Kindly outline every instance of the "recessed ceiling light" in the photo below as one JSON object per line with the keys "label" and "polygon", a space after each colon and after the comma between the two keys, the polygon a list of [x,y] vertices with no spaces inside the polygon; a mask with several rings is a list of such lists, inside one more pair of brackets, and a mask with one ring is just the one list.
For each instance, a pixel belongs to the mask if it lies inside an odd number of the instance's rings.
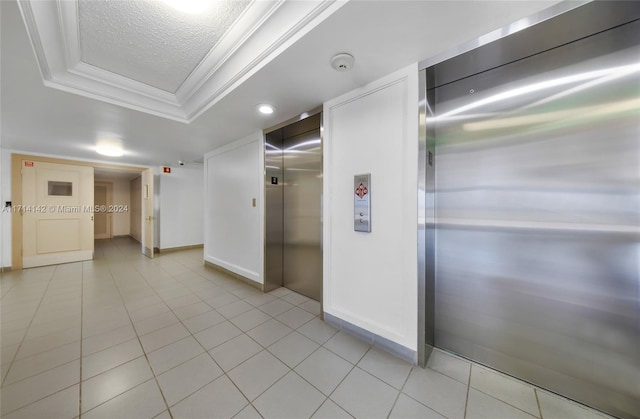
{"label": "recessed ceiling light", "polygon": [[258,104],[257,107],[258,112],[267,115],[273,114],[275,111],[275,107],[271,105],[267,104]]}
{"label": "recessed ceiling light", "polygon": [[189,14],[197,14],[203,12],[211,6],[212,0],[163,0],[166,4],[172,7],[181,12]]}
{"label": "recessed ceiling light", "polygon": [[114,139],[107,139],[98,141],[96,148],[97,153],[105,156],[114,157],[119,157],[124,154],[123,147],[121,141]]}

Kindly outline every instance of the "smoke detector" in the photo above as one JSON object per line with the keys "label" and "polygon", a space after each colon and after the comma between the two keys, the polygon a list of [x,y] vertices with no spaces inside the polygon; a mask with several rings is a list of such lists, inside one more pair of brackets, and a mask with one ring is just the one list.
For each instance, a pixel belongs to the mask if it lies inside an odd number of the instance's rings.
{"label": "smoke detector", "polygon": [[341,53],[336,55],[331,58],[330,63],[333,69],[339,72],[345,72],[350,70],[353,68],[355,60],[353,56],[347,53]]}

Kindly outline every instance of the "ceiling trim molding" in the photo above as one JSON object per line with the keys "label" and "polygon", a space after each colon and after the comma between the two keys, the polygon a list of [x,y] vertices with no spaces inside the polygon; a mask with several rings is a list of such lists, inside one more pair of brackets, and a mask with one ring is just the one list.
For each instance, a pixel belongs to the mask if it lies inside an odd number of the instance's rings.
{"label": "ceiling trim molding", "polygon": [[83,62],[79,30],[77,1],[58,0],[54,1],[19,0],[18,4],[33,48],[41,75],[46,86],[185,123],[190,123],[309,31],[345,4],[347,0],[277,1],[253,1],[189,75],[175,93],[166,91]]}
{"label": "ceiling trim molding", "polygon": [[30,3],[23,0],[18,1],[19,8],[27,29],[27,34],[35,54],[40,72],[43,79],[49,79],[51,76],[51,72],[48,66],[44,50],[40,38],[32,9]]}
{"label": "ceiling trim molding", "polygon": [[[176,92],[176,96],[184,103],[214,75],[250,37],[262,25],[266,22],[284,2],[286,0],[279,0],[275,2],[259,1],[254,0],[244,11],[242,15],[225,33],[218,42],[206,55]],[[241,19],[244,26],[250,26],[250,30],[243,30],[238,23]]]}
{"label": "ceiling trim molding", "polygon": [[[214,77],[207,78],[202,87],[193,93],[192,97],[203,96],[186,104],[186,109],[192,120],[197,118],[231,91],[266,65],[283,51],[302,37],[329,16],[346,4],[347,0],[325,0],[313,2],[309,1],[302,2],[298,1],[291,2],[282,0],[278,6],[279,19],[271,19],[251,33],[251,39],[243,42],[230,58],[215,71],[224,72],[228,71],[224,66],[232,67],[231,71],[232,75],[222,81]],[[256,48],[250,44],[254,39],[261,39],[277,33],[277,38],[269,41],[269,45],[261,48]],[[247,52],[250,57],[252,50],[262,50],[260,54],[255,54],[253,59],[244,63],[236,63],[232,61],[236,56],[241,56]],[[294,22],[289,26],[283,26],[280,17],[289,23]],[[300,7],[305,7],[304,13],[300,13]],[[237,64],[243,65],[239,71]],[[250,50],[244,52],[240,49]]]}

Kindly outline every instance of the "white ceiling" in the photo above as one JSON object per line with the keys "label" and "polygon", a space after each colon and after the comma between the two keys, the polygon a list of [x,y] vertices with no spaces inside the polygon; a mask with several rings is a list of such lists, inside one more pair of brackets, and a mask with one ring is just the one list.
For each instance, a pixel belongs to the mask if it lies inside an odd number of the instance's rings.
{"label": "white ceiling", "polygon": [[200,14],[175,13],[175,9],[163,2],[146,0],[128,1],[80,0],[78,4],[78,16],[81,60],[86,63],[135,80],[174,94],[195,68],[220,39],[249,4],[249,0],[220,0]]}
{"label": "white ceiling", "polygon": [[[352,1],[332,5],[321,12],[294,37],[270,50],[274,43],[251,50],[263,60],[245,74],[222,74],[231,84],[216,90],[216,97],[188,124],[114,104],[118,101],[106,101],[80,95],[70,88],[65,91],[45,86],[17,4],[12,1],[1,1],[1,114],[0,138],[3,148],[92,160],[99,158],[94,150],[96,140],[106,136],[121,138],[127,153],[120,158],[100,158],[105,161],[136,165],[176,165],[179,159],[188,162],[201,160],[203,154],[215,148],[281,122],[320,105],[324,102],[412,63],[431,57],[553,5],[557,1]],[[334,72],[329,65],[331,55],[347,51],[357,57],[354,69],[347,73]],[[126,60],[113,48],[90,60],[115,70],[116,65],[126,64]],[[278,112],[270,116],[257,115],[255,105],[264,102],[275,104]],[[121,71],[150,84],[150,75],[132,67]],[[162,51],[164,58],[154,58],[169,63],[176,59],[172,51],[180,48],[174,46]],[[154,83],[177,83],[181,69],[169,67],[169,80]],[[285,2],[292,9],[306,6],[310,2]],[[239,55],[236,62],[251,62],[250,57]],[[135,42],[122,37],[118,42]],[[196,89],[192,95],[205,94]]]}

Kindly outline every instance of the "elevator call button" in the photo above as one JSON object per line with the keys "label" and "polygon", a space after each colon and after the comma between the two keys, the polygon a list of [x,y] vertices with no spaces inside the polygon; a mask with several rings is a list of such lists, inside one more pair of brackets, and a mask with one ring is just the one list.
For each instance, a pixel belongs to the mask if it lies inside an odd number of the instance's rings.
{"label": "elevator call button", "polygon": [[354,175],[354,230],[362,232],[371,232],[370,205],[370,174]]}
{"label": "elevator call button", "polygon": [[276,177],[271,177],[271,184],[273,185],[277,185],[278,183],[278,178]]}

